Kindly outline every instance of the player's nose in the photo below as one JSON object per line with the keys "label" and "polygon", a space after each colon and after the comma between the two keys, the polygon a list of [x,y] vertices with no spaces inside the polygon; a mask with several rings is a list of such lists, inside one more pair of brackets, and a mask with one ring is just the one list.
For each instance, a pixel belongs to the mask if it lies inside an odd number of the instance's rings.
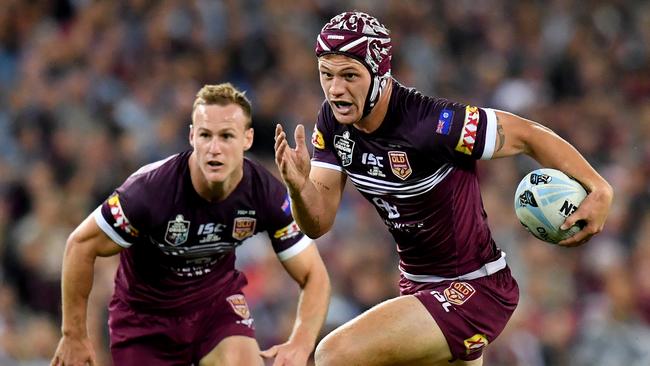
{"label": "player's nose", "polygon": [[331,96],[340,96],[344,94],[345,90],[345,82],[342,78],[336,77],[334,77],[330,82],[329,88],[329,92]]}
{"label": "player's nose", "polygon": [[218,140],[219,139],[213,139],[209,144],[208,148],[208,152],[211,154],[215,155],[221,153],[221,146]]}

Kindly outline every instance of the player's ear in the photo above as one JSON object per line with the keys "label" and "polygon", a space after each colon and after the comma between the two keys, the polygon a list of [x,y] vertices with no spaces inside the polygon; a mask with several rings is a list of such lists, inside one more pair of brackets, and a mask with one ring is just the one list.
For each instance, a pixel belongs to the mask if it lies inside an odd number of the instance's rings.
{"label": "player's ear", "polygon": [[194,148],[193,142],[193,138],[194,130],[193,125],[194,124],[190,123],[189,128],[189,132],[188,137],[190,145]]}
{"label": "player's ear", "polygon": [[246,151],[250,149],[253,143],[254,135],[254,129],[251,127],[245,130],[245,137],[244,135],[245,140],[244,147],[244,151]]}

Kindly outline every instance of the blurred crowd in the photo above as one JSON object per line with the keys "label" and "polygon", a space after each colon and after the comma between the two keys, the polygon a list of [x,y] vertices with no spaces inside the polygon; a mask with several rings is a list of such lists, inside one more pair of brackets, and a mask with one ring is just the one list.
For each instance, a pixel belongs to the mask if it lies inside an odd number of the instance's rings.
{"label": "blurred crowd", "polygon": [[[187,138],[193,97],[202,85],[229,81],[247,92],[254,105],[255,145],[248,156],[262,161],[273,171],[273,128],[278,121],[291,131],[298,122],[312,129],[322,98],[313,52],[315,36],[325,21],[341,11],[356,9],[374,14],[393,31],[393,74],[400,82],[426,93],[476,105],[507,110],[547,125],[575,146],[615,188],[615,200],[604,232],[582,248],[566,249],[542,243],[524,231],[513,213],[513,193],[520,178],[538,165],[527,157],[479,162],[483,197],[493,234],[519,281],[522,300],[508,327],[487,351],[485,365],[612,365],[650,365],[650,2],[639,0],[478,0],[417,1],[413,0],[119,0],[4,0],[0,2],[0,365],[47,365],[60,336],[60,281],[62,254],[68,234],[130,174],[140,166],[189,148]],[[398,294],[395,245],[374,211],[349,184],[333,231],[317,241],[333,281],[333,299],[323,335],[378,302]],[[250,278],[246,293],[256,321],[258,340],[263,348],[284,340],[291,330],[298,290],[274,257],[266,237],[255,237],[238,249],[238,265]],[[98,259],[89,308],[89,327],[102,365],[109,365],[106,312],[117,257]]]}

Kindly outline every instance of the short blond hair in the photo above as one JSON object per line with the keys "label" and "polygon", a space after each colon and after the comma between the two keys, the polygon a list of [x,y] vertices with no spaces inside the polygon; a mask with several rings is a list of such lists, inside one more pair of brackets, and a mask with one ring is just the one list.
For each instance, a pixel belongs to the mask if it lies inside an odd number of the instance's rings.
{"label": "short blond hair", "polygon": [[193,105],[192,114],[199,105],[219,105],[223,106],[231,104],[237,104],[241,107],[248,120],[246,128],[252,127],[252,108],[250,100],[245,95],[245,93],[237,89],[230,83],[223,83],[215,85],[204,85],[197,93]]}

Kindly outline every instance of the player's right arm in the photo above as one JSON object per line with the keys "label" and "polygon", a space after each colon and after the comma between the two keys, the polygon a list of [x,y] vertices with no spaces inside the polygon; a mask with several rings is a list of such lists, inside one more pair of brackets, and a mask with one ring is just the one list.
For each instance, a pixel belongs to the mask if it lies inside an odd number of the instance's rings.
{"label": "player's right arm", "polygon": [[304,126],[298,124],[294,134],[296,145],[295,149],[290,148],[286,139],[286,134],[281,125],[277,124],[275,134],[275,160],[283,180],[289,191],[293,216],[303,232],[312,239],[318,238],[330,230],[333,225],[341,199],[346,180],[345,175],[340,171],[319,167],[311,167],[309,154],[306,147]]}
{"label": "player's right arm", "polygon": [[96,357],[87,332],[86,322],[88,298],[92,287],[94,275],[94,264],[97,257],[105,257],[114,255],[124,249],[112,241],[100,228],[91,214],[73,232],[68,238],[64,254],[62,273],[62,336],[50,365],[96,365]]}

